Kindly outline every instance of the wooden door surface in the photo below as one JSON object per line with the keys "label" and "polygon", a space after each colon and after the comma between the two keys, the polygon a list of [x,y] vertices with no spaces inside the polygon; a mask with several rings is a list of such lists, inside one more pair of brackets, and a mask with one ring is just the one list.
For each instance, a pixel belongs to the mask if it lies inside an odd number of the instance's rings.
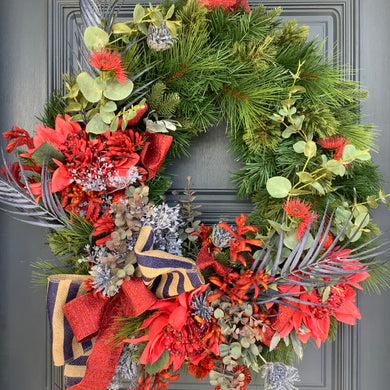
{"label": "wooden door surface", "polygon": [[[62,73],[69,67],[74,26],[73,15],[78,16],[78,0],[15,0],[8,2],[2,0],[0,6],[1,55],[0,64],[0,107],[2,131],[7,131],[14,125],[33,131],[39,121],[34,117],[40,113],[49,91],[60,86]],[[45,231],[15,221],[4,215],[0,215],[1,264],[0,281],[0,390],[29,390],[56,389],[55,383],[61,385],[61,372],[52,368],[46,327],[45,290],[31,288],[31,261],[41,258],[48,259],[52,256],[44,243]],[[283,17],[292,18],[309,25],[312,37],[327,38],[325,48],[330,54],[336,50],[340,61],[356,67],[363,87],[369,89],[370,95],[363,108],[365,113],[370,114],[366,121],[375,123],[381,131],[378,135],[379,152],[374,158],[380,164],[388,193],[390,188],[390,140],[387,119],[390,108],[390,80],[388,68],[390,61],[390,48],[388,41],[390,34],[390,2],[386,0],[310,0],[267,0],[262,3],[270,7],[283,6]],[[310,390],[318,389],[335,390],[387,390],[390,386],[390,341],[387,331],[390,320],[390,291],[380,296],[359,295],[359,305],[363,318],[357,327],[340,327],[336,342],[322,348],[308,347],[301,365],[302,381],[300,388]],[[236,168],[233,156],[227,153],[228,145],[223,135],[225,129],[221,126],[194,141],[191,159],[181,161],[171,170],[176,176],[174,187],[181,188],[187,175],[191,175],[200,200],[204,205],[205,221],[230,220],[242,211],[247,212],[251,206],[246,201],[236,201],[234,188],[230,182],[230,173]],[[184,377],[173,385],[172,389],[212,389],[206,381],[200,384],[189,377]],[[383,230],[390,229],[390,214],[380,209],[375,219]],[[126,1],[122,12],[130,14],[132,7],[131,2]],[[258,379],[251,388],[259,388]]]}

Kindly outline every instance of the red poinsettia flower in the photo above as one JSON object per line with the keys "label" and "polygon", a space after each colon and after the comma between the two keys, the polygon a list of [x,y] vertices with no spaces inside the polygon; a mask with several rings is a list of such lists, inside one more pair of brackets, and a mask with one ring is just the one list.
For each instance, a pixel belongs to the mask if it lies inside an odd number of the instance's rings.
{"label": "red poinsettia flower", "polygon": [[191,315],[191,310],[190,303],[193,296],[204,292],[208,285],[203,285],[190,292],[183,293],[174,298],[158,301],[150,307],[150,310],[157,310],[157,312],[143,322],[141,329],[148,329],[148,333],[136,339],[130,339],[125,341],[131,343],[138,343],[144,341],[148,341],[140,359],[140,364],[145,364],[148,362],[152,364],[157,361],[165,350],[168,350],[170,354],[168,363],[165,369],[171,366],[175,372],[181,366],[186,358],[193,364],[198,364],[202,359],[206,357],[209,350],[218,355],[218,344],[209,345],[207,336],[210,331],[216,331],[211,327],[212,323],[198,322],[195,317]]}
{"label": "red poinsettia flower", "polygon": [[335,149],[335,153],[334,158],[335,160],[339,161],[342,155],[344,148],[349,142],[345,138],[340,135],[335,135],[333,136],[321,139],[318,140],[319,145],[326,149]]}
{"label": "red poinsettia flower", "polygon": [[113,71],[117,80],[122,83],[125,83],[127,79],[125,71],[122,65],[120,53],[116,51],[112,51],[108,49],[103,49],[98,52],[94,51],[90,58],[90,64],[96,68],[105,71]]}
{"label": "red poinsettia flower", "polygon": [[57,115],[55,122],[55,128],[53,129],[39,125],[37,126],[37,130],[33,138],[34,146],[28,150],[28,153],[31,154],[44,143],[46,142],[52,145],[59,151],[65,142],[68,136],[77,134],[81,129],[79,123],[70,120],[70,115],[65,115],[64,119],[61,115]]}
{"label": "red poinsettia flower", "polygon": [[[338,266],[341,268],[353,271],[353,272],[340,280],[340,283],[320,290],[316,289],[310,292],[306,291],[300,286],[288,286],[290,285],[279,286],[279,290],[283,292],[297,293],[297,297],[303,303],[295,303],[289,302],[291,305],[296,306],[296,310],[292,308],[280,305],[278,311],[277,319],[272,326],[273,331],[278,331],[281,338],[288,336],[287,335],[294,330],[302,342],[306,343],[311,336],[316,342],[317,346],[320,346],[321,342],[325,341],[328,335],[332,316],[339,321],[347,324],[354,325],[357,319],[361,318],[360,312],[355,303],[356,293],[353,287],[358,288],[362,288],[358,283],[369,277],[369,273],[365,271],[364,265],[357,261],[352,261],[348,259],[350,252],[349,248],[344,250],[331,252],[323,261],[327,263],[331,262],[332,266]],[[274,333],[268,330],[267,338],[268,342]],[[300,332],[303,326],[307,331],[304,333]],[[290,279],[293,280],[297,277],[291,276]]]}
{"label": "red poinsettia flower", "polygon": [[264,243],[259,239],[249,239],[244,236],[249,232],[258,232],[258,228],[254,226],[245,225],[247,216],[241,213],[240,217],[236,217],[236,223],[237,227],[235,231],[226,223],[220,223],[219,226],[223,228],[229,232],[233,237],[229,244],[230,246],[230,257],[233,262],[239,260],[245,267],[246,261],[242,254],[243,252],[252,253],[252,248],[248,245],[260,246]]}

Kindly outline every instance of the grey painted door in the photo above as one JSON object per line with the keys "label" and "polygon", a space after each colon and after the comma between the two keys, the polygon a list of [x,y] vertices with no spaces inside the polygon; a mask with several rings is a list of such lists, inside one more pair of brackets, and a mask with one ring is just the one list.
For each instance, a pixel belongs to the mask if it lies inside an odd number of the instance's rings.
{"label": "grey painted door", "polygon": [[[0,6],[1,55],[0,64],[0,106],[2,131],[6,131],[14,125],[33,130],[37,123],[35,115],[39,114],[49,89],[59,85],[59,76],[67,65],[66,59],[69,52],[66,41],[73,28],[70,16],[77,8],[77,0],[15,0],[8,2],[2,0]],[[50,258],[50,254],[44,243],[44,231],[21,224],[1,214],[0,219],[1,261],[0,286],[0,390],[31,390],[56,389],[55,382],[61,384],[60,372],[51,369],[46,330],[46,320],[44,307],[45,289],[33,289],[30,284],[31,272],[30,261],[39,258]],[[371,115],[366,121],[374,122],[382,131],[376,140],[381,150],[376,157],[390,190],[390,139],[386,121],[390,108],[390,79],[388,75],[390,52],[388,41],[390,34],[390,2],[386,0],[310,0],[267,0],[265,4],[271,6],[283,5],[286,17],[293,17],[311,26],[311,34],[327,37],[329,50],[335,45],[340,52],[340,60],[359,67],[362,84],[372,92],[363,110]],[[337,341],[320,350],[309,347],[301,367],[303,379],[301,389],[352,390],[386,390],[390,388],[390,340],[387,333],[390,321],[390,291],[379,297],[359,296],[359,304],[363,319],[356,328],[341,328]],[[207,219],[231,218],[241,211],[246,211],[249,205],[234,201],[234,191],[229,182],[229,171],[234,169],[233,158],[226,153],[226,144],[222,141],[216,150],[207,149],[213,139],[219,139],[223,128],[211,130],[209,135],[196,141],[191,160],[181,162],[175,185],[181,188],[187,175],[192,175],[201,199],[207,200],[204,211]],[[184,378],[172,388],[179,389],[209,389],[208,384],[197,384],[189,378]],[[390,229],[389,214],[377,212],[377,220],[382,229]]]}

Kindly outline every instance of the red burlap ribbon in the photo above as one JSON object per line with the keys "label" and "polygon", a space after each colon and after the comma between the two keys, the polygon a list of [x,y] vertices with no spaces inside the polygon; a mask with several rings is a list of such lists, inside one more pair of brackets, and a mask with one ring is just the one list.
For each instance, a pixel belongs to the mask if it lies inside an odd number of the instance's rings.
{"label": "red burlap ribbon", "polygon": [[173,137],[171,136],[159,133],[145,133],[146,141],[147,141],[140,154],[140,161],[147,170],[149,174],[148,180],[154,177],[160,168],[171,145]]}
{"label": "red burlap ribbon", "polygon": [[134,278],[123,283],[120,292],[111,299],[104,298],[98,294],[90,293],[81,296],[67,303],[63,308],[64,313],[71,326],[75,336],[78,341],[85,340],[94,337],[97,333],[97,337],[90,356],[87,361],[86,372],[81,382],[69,388],[73,390],[106,390],[115,372],[124,343],[119,344],[113,340],[113,336],[117,333],[117,326],[116,317],[129,316],[134,317],[140,315],[150,307],[157,299],[154,294],[149,291],[144,284],[142,279],[138,278]]}
{"label": "red burlap ribbon", "polygon": [[217,261],[212,255],[208,246],[203,246],[199,252],[196,263],[199,270],[203,270],[204,268],[211,267],[217,274],[221,276],[225,276],[232,272],[232,268],[230,267],[225,266]]}

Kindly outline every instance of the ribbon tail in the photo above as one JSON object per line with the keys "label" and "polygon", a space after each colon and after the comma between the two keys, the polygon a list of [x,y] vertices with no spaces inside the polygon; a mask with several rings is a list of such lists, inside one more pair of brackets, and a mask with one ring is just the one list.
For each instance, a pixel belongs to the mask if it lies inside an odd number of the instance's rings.
{"label": "ribbon tail", "polygon": [[85,374],[81,382],[69,388],[68,390],[106,390],[110,383],[115,373],[118,362],[123,348],[124,342],[120,343],[113,342],[112,339],[115,335],[117,330],[113,324],[112,319],[124,315],[119,294],[117,294],[109,303],[102,319],[102,324],[91,353],[87,361]]}

